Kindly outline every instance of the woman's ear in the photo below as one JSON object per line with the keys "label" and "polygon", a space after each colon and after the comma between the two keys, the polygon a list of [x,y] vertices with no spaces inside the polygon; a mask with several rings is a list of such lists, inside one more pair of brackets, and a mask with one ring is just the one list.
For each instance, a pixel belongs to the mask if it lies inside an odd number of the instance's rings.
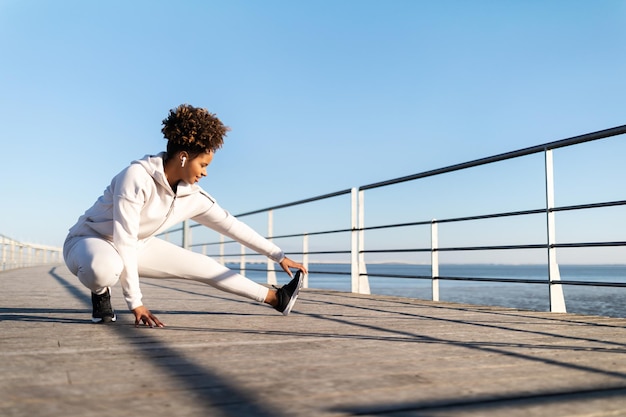
{"label": "woman's ear", "polygon": [[188,154],[186,151],[183,151],[179,153],[179,157],[181,162],[181,167],[184,167],[188,158],[189,155]]}

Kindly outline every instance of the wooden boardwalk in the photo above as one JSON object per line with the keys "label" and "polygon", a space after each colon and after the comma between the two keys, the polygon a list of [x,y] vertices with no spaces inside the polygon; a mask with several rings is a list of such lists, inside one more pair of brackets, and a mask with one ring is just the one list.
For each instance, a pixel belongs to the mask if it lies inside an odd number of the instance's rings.
{"label": "wooden boardwalk", "polygon": [[113,325],[91,325],[89,294],[62,265],[0,272],[0,417],[77,416],[148,416],[155,417],[204,416],[483,416],[626,416],[626,320],[441,303],[384,296],[369,296],[305,289],[291,316],[283,317],[270,308],[226,294],[199,283],[164,280],[143,280],[146,304],[169,326],[163,329],[135,328],[124,304],[119,286],[113,289],[114,304],[120,317]]}

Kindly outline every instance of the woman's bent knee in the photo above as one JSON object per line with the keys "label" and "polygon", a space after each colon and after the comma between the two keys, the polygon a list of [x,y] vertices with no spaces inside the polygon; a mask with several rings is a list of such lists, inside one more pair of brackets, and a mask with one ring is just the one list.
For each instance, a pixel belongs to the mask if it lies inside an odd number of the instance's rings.
{"label": "woman's bent knee", "polygon": [[111,287],[118,281],[124,267],[120,256],[113,246],[107,241],[97,238],[85,238],[73,243],[71,248],[67,251],[66,258],[66,262],[69,268],[79,279],[81,283],[93,292],[95,292],[105,287]]}
{"label": "woman's bent knee", "polygon": [[93,292],[95,292],[105,287],[110,287],[116,284],[121,274],[123,267],[120,262],[115,262],[115,259],[104,259],[101,257],[95,257],[91,259],[86,259],[84,263],[79,263],[77,275],[80,281]]}

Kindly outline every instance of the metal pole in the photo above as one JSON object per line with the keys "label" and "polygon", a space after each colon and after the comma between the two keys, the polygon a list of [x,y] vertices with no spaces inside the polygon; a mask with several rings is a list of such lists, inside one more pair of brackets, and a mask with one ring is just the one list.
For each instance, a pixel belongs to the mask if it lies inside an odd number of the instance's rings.
{"label": "metal pole", "polygon": [[438,241],[438,224],[436,220],[437,219],[433,219],[431,225],[431,273],[432,301],[439,301],[439,274]]}
{"label": "metal pole", "polygon": [[555,206],[554,195],[554,184],[553,157],[551,149],[546,149],[545,154],[546,194],[547,232],[548,259],[549,269],[549,284],[550,306],[551,312],[566,313],[566,307],[562,285],[560,282],[560,274],[559,267],[557,262],[555,245],[556,241],[555,212],[553,210]]}
{"label": "metal pole", "polygon": [[224,235],[220,234],[219,255],[220,253],[220,263],[223,265],[225,265],[224,251],[224,243],[225,239]]}
{"label": "metal pole", "polygon": [[357,188],[352,188],[351,191],[351,291],[354,293],[358,293],[359,287],[359,264],[358,241],[358,221],[357,214],[358,216],[357,198],[358,192]]}
{"label": "metal pole", "polygon": [[189,223],[186,219],[184,222],[183,220],[182,239],[182,247],[185,249],[189,249],[191,240],[191,231],[189,227]]}
{"label": "metal pole", "polygon": [[359,228],[358,237],[358,251],[359,273],[358,293],[363,294],[371,294],[365,260],[364,229],[365,225],[364,218],[364,191],[360,190],[358,194],[358,224]]}
{"label": "metal pole", "polygon": [[246,249],[244,245],[241,245],[240,248],[240,273],[241,275],[245,275],[246,266],[246,262],[245,255]]}
{"label": "metal pole", "polygon": [[[304,234],[303,239],[303,257],[302,262],[305,268],[308,270],[309,260],[309,238],[308,234]],[[309,278],[307,273],[304,277],[303,282],[303,287],[305,288],[309,288]]]}
{"label": "metal pole", "polygon": [[[277,281],[274,263],[275,262],[268,258],[267,261],[267,283],[270,285],[277,285]],[[268,240],[272,241],[273,233],[273,210],[268,210]]]}
{"label": "metal pole", "polygon": [[1,261],[2,261],[1,265],[2,269],[0,270],[5,270],[6,268],[6,247],[5,238],[6,237],[2,236],[2,256]]}

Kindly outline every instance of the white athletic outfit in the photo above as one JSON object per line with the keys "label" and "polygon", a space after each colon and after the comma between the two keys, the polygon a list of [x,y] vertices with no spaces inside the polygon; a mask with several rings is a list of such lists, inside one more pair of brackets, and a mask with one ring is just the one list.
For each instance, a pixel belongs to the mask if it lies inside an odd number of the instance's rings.
{"label": "white athletic outfit", "polygon": [[220,233],[277,262],[283,261],[285,255],[280,248],[220,207],[216,201],[198,185],[180,182],[175,193],[167,181],[164,171],[164,153],[134,161],[116,176],[100,198],[78,220],[70,230],[64,245],[64,259],[71,272],[77,276],[83,284],[93,292],[99,294],[119,280],[128,306],[131,310],[142,305],[142,295],[139,283],[139,276],[150,278],[173,278],[190,279],[206,283],[222,290],[261,302],[265,300],[269,289],[229,269],[207,256],[184,249],[154,236],[187,219],[191,219]]}

